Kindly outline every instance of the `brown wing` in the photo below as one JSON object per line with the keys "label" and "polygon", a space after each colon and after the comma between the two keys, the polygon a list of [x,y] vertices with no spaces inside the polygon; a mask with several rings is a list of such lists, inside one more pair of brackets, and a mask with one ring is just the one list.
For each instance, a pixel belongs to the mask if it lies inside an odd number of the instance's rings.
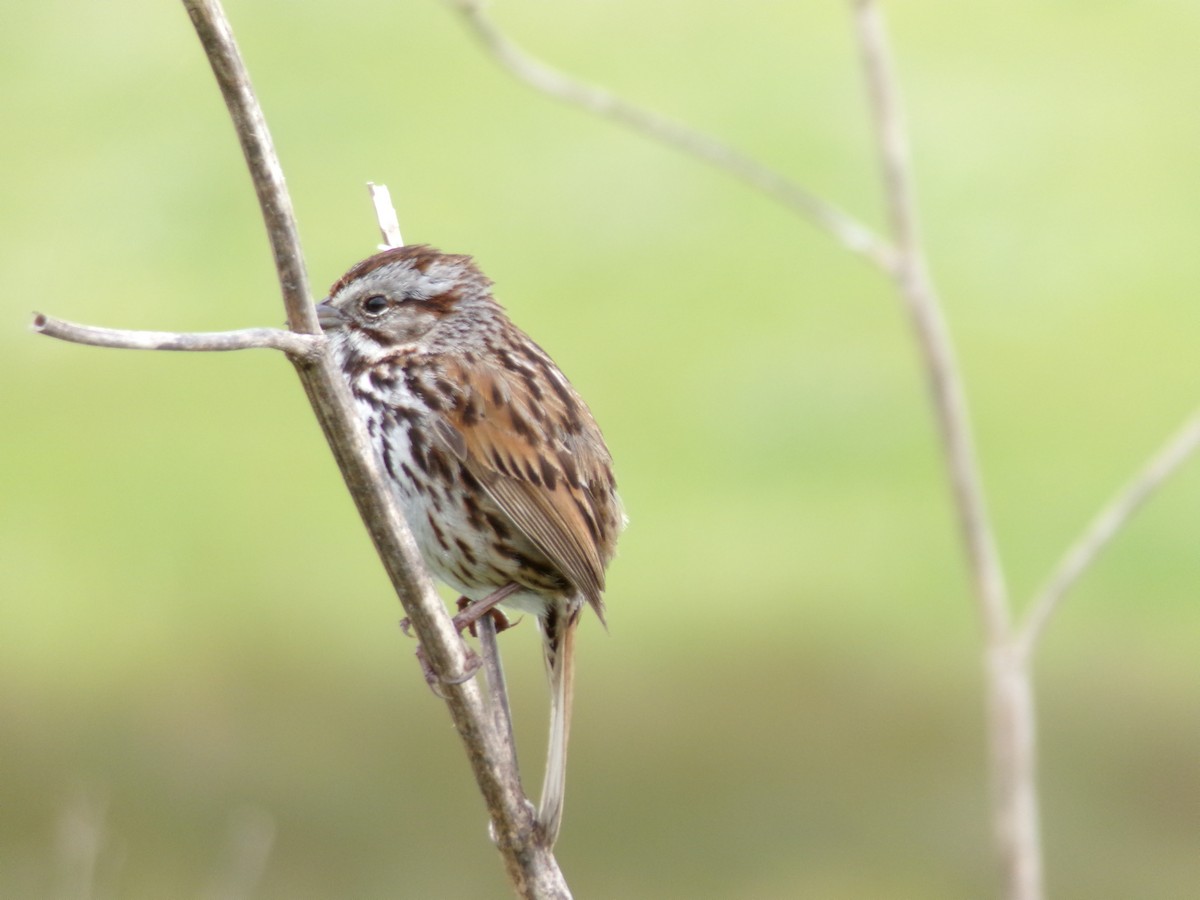
{"label": "brown wing", "polygon": [[532,352],[519,360],[503,354],[505,365],[457,367],[446,373],[457,394],[453,409],[446,410],[439,429],[444,442],[508,518],[560,571],[603,617],[604,569],[613,551],[619,519],[611,472],[611,460],[600,433],[585,404],[548,359]]}

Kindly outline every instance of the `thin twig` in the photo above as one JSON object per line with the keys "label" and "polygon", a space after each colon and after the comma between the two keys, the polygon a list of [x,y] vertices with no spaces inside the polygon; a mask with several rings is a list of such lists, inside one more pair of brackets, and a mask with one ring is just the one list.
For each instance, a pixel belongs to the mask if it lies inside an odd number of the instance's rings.
{"label": "thin twig", "polygon": [[524,53],[485,14],[481,0],[447,0],[462,16],[489,54],[507,71],[536,90],[615,122],[712,164],[744,180],[804,215],[849,249],[865,256],[897,281],[913,321],[927,369],[961,523],[986,618],[998,633],[1007,628],[1006,588],[983,498],[964,395],[951,343],[933,286],[928,277],[918,232],[905,133],[881,23],[873,4],[857,3],[859,34],[875,109],[896,247],[891,245],[842,210],[711,137],[637,107],[604,90],[574,80]]}
{"label": "thin twig", "polygon": [[378,185],[368,181],[367,186],[370,194],[383,241],[378,249],[383,250],[404,245],[397,214],[391,200],[390,193],[386,185]]}
{"label": "thin twig", "polygon": [[504,34],[485,13],[480,0],[448,0],[462,15],[464,20],[494,60],[515,77],[544,94],[607,119],[708,163],[748,184],[795,211],[849,250],[866,258],[885,272],[892,272],[895,262],[893,249],[870,229],[839,208],[770,168],[710,136],[632,104],[602,89],[571,78],[526,54]]}
{"label": "thin twig", "polygon": [[252,900],[259,892],[259,887],[274,845],[277,831],[274,819],[265,809],[250,806],[236,810],[230,819],[227,839],[211,882],[201,896],[203,900]]}
{"label": "thin twig", "polygon": [[1033,604],[1020,629],[1013,628],[1008,592],[983,489],[962,379],[942,309],[929,273],[919,230],[907,134],[881,11],[876,0],[853,0],[856,29],[872,105],[894,246],[820,198],[712,138],[631,105],[601,89],[573,80],[523,53],[484,13],[480,0],[446,0],[458,9],[490,55],[506,70],[536,90],[620,124],[723,169],[796,210],[849,249],[868,258],[893,279],[908,313],[927,377],[984,636],[997,843],[1004,868],[1005,896],[1013,900],[1036,900],[1044,894],[1036,781],[1036,725],[1030,657],[1047,621],[1072,586],[1140,506],[1200,448],[1200,413],[1190,420],[1096,518],[1061,561]]}
{"label": "thin twig", "polygon": [[1049,620],[1060,606],[1067,593],[1144,503],[1194,455],[1200,450],[1200,411],[1196,411],[1185,423],[1149,460],[1137,474],[1097,514],[1061,559],[1031,605],[1017,633],[1018,651],[1024,659],[1031,656]]}
{"label": "thin twig", "polygon": [[115,329],[79,324],[36,313],[31,327],[35,332],[68,342],[120,349],[183,351],[230,351],[250,349],[277,349],[293,357],[308,360],[321,352],[324,344],[324,336],[303,334],[273,328],[257,328],[220,332],[185,333]]}
{"label": "thin twig", "polygon": [[927,377],[962,534],[968,554],[983,626],[990,640],[1004,637],[1009,628],[1007,591],[982,486],[963,383],[938,296],[930,277],[920,236],[906,130],[881,12],[875,0],[855,0],[855,22],[873,111],[890,218],[898,252],[897,287],[908,312]]}
{"label": "thin twig", "polygon": [[481,654],[491,697],[492,709],[496,727],[506,738],[505,744],[512,752],[512,764],[515,768],[518,764],[509,698],[497,638],[497,630],[494,618],[489,614],[481,617],[477,623]]}
{"label": "thin twig", "polygon": [[54,895],[65,900],[90,900],[103,895],[99,883],[99,871],[105,851],[111,851],[112,845],[107,827],[107,798],[84,795],[75,798],[63,811],[58,822],[55,852],[55,878],[59,883]]}
{"label": "thin twig", "polygon": [[854,20],[873,116],[893,237],[897,249],[896,286],[906,308],[926,374],[970,572],[984,640],[995,836],[1003,872],[1005,895],[1010,900],[1038,900],[1042,895],[1042,868],[1036,780],[1035,710],[1030,672],[1013,650],[1009,599],[975,451],[965,390],[939,299],[929,273],[918,222],[914,180],[896,76],[882,14],[877,0],[853,0]]}

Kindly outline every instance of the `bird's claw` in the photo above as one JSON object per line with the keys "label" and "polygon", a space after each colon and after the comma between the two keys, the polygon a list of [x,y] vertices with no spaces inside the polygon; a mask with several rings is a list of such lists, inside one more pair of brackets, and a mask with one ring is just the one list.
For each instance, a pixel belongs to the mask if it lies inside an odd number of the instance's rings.
{"label": "bird's claw", "polygon": [[440,686],[446,684],[455,685],[464,683],[472,678],[482,666],[482,660],[474,651],[468,648],[463,672],[455,675],[441,675],[434,670],[423,648],[418,647],[415,655],[421,667],[423,676],[432,691],[440,698],[445,699],[445,695]]}
{"label": "bird's claw", "polygon": [[[497,634],[516,626],[521,620],[510,621],[496,606],[485,606],[482,610],[465,596],[458,599],[459,612],[452,620],[457,633],[469,631],[472,636],[478,637],[476,623],[484,616],[490,616]],[[465,669],[460,675],[443,676],[435,672],[422,646],[418,644],[416,655],[426,682],[437,696],[446,699],[441,687],[445,684],[461,684],[473,677],[483,664],[481,659],[470,647],[466,648]],[[411,618],[406,617],[399,621],[400,630],[408,637],[413,638]],[[512,592],[510,587],[505,593]]]}
{"label": "bird's claw", "polygon": [[477,622],[485,615],[491,616],[497,634],[515,627],[522,619],[510,620],[498,607],[492,607],[481,614],[471,614],[472,600],[462,595],[457,602],[459,613],[453,619],[456,630],[461,634],[465,629],[474,637],[478,637],[477,628]]}

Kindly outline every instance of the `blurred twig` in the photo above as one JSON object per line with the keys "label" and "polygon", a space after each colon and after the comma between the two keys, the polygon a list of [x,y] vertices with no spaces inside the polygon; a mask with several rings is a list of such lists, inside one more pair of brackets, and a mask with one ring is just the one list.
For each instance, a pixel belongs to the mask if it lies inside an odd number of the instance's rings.
{"label": "blurred twig", "polygon": [[904,124],[897,83],[881,13],[875,0],[854,0],[855,22],[872,108],[892,230],[897,249],[897,265],[893,278],[909,315],[915,341],[920,349],[941,437],[960,525],[975,581],[975,591],[986,631],[992,636],[1003,636],[1008,628],[1008,602],[1005,581],[986,504],[971,428],[967,401],[952,342],[937,294],[929,275],[919,228],[906,128]]}
{"label": "blurred twig", "polygon": [[1048,621],[1061,604],[1066,594],[1144,503],[1200,449],[1200,411],[1196,411],[1184,424],[1147,462],[1139,472],[1098,513],[1062,558],[1032,603],[1017,632],[1018,650],[1023,659],[1031,657]]}
{"label": "blurred twig", "polygon": [[918,225],[914,181],[898,86],[881,8],[876,0],[852,0],[855,28],[869,94],[898,264],[893,279],[907,310],[926,373],[971,574],[983,632],[995,835],[1003,872],[1005,896],[1012,900],[1039,900],[1043,891],[1035,760],[1035,714],[1030,671],[1011,647],[1012,626],[1007,588],[986,503],[972,432],[965,391],[947,326],[929,272]]}
{"label": "blurred twig", "polygon": [[604,90],[569,77],[526,54],[501,31],[486,14],[481,0],[446,0],[461,13],[465,22],[494,60],[515,77],[542,93],[610,120],[725,171],[795,211],[854,253],[864,256],[881,269],[891,271],[895,263],[894,250],[868,228],[841,209],[768,167],[713,137],[634,105]]}
{"label": "blurred twig", "polygon": [[892,245],[818,196],[711,137],[637,107],[604,90],[572,79],[524,53],[485,15],[481,0],[449,0],[487,51],[505,70],[536,90],[713,164],[794,209],[850,250],[869,259],[893,281],[908,315],[927,379],[983,633],[995,828],[998,852],[1003,867],[1005,896],[1011,900],[1038,900],[1044,895],[1036,779],[1036,726],[1030,657],[1047,621],[1070,588],[1153,491],[1160,487],[1200,446],[1200,414],[1193,418],[1097,516],[1055,569],[1019,628],[1014,628],[1004,571],[987,507],[962,377],[920,236],[907,132],[903,120],[896,74],[878,0],[851,0],[856,34],[865,73],[889,213]]}
{"label": "blurred twig", "polygon": [[100,857],[108,843],[106,832],[107,805],[104,800],[88,794],[79,794],[62,812],[57,828],[55,876],[58,882],[55,896],[60,900],[95,900],[101,894],[97,886]]}
{"label": "blurred twig", "polygon": [[868,258],[893,281],[907,312],[926,375],[984,636],[997,845],[1004,869],[1005,893],[1012,900],[1036,900],[1043,895],[1043,883],[1035,770],[1035,716],[1029,656],[1047,620],[1069,588],[1140,505],[1200,444],[1200,417],[1188,425],[1095,520],[1056,569],[1019,630],[1013,627],[1010,601],[980,473],[965,392],[952,341],[929,270],[920,234],[907,134],[882,13],[877,0],[852,0],[856,35],[864,67],[889,213],[892,245],[816,195],[710,137],[632,105],[602,89],[574,80],[524,53],[485,14],[480,0],[449,0],[492,57],[511,74],[538,91],[622,125],[721,168],[796,210],[847,248]]}
{"label": "blurred twig", "polygon": [[203,900],[251,900],[256,894],[274,844],[276,831],[274,819],[267,811],[257,807],[246,807],[235,811],[230,820],[226,845],[223,849],[212,881],[202,895]]}

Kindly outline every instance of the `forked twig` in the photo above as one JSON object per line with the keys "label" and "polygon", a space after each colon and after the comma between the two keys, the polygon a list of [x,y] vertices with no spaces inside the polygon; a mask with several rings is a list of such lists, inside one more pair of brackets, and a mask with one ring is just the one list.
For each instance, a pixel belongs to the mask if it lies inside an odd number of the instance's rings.
{"label": "forked twig", "polygon": [[798,213],[850,251],[862,256],[884,271],[892,271],[895,261],[894,251],[870,229],[836,206],[772,169],[713,137],[630,103],[607,91],[569,77],[526,54],[498,28],[486,14],[481,0],[446,0],[461,13],[465,22],[493,59],[512,75],[542,93],[600,116],[709,164],[741,180]]}
{"label": "forked twig", "polygon": [[1005,895],[1013,900],[1036,900],[1043,895],[1043,884],[1035,769],[1035,715],[1029,657],[1048,619],[1069,589],[1149,495],[1164,483],[1200,445],[1200,414],[1188,423],[1122,492],[1101,512],[1063,559],[1033,604],[1020,629],[1014,629],[1008,591],[983,488],[963,382],[941,305],[929,273],[919,229],[907,134],[882,14],[877,0],[850,0],[871,104],[894,244],[890,244],[835,206],[713,138],[639,108],[599,88],[575,80],[524,54],[484,13],[481,0],[449,0],[494,60],[511,74],[535,90],[629,128],[726,171],[794,209],[848,249],[869,259],[893,280],[908,315],[925,370],[985,641],[994,808],[998,850],[1004,867]]}

